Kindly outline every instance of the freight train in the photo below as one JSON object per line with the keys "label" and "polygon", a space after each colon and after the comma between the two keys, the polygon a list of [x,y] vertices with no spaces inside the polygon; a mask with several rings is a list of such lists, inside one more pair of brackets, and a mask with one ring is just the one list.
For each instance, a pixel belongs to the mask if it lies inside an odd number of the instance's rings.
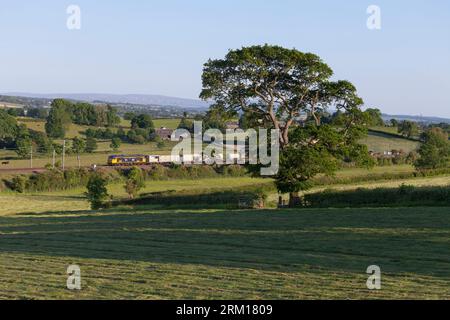
{"label": "freight train", "polygon": [[108,166],[135,166],[157,164],[184,163],[185,162],[195,162],[203,160],[201,155],[186,155],[182,156],[162,155],[112,155],[108,157]]}
{"label": "freight train", "polygon": [[245,161],[246,156],[237,153],[224,155],[218,154],[212,158],[206,155],[198,154],[190,154],[177,156],[169,155],[112,155],[108,157],[108,166],[137,166],[159,164],[168,165],[174,163],[180,164],[181,163],[200,163],[204,164],[225,162],[230,163]]}

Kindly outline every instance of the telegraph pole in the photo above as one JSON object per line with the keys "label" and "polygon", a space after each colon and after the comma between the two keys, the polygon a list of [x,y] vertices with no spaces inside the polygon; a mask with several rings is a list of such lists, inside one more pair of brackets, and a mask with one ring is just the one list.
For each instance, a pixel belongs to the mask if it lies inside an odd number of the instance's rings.
{"label": "telegraph pole", "polygon": [[33,147],[31,144],[30,151],[30,168],[33,169]]}
{"label": "telegraph pole", "polygon": [[81,167],[80,157],[79,154],[77,154],[78,166],[79,170]]}
{"label": "telegraph pole", "polygon": [[55,165],[56,161],[55,162],[56,155],[56,151],[57,150],[53,149],[53,153],[52,164],[53,169],[55,169]]}
{"label": "telegraph pole", "polygon": [[65,168],[65,154],[66,142],[64,139],[63,144],[62,159],[62,169],[64,172]]}

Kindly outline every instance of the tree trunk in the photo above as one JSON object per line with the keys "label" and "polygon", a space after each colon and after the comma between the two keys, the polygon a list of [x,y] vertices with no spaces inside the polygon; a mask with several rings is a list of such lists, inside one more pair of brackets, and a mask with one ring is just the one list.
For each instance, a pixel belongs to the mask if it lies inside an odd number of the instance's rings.
{"label": "tree trunk", "polygon": [[289,195],[289,207],[291,207],[291,208],[299,206],[301,203],[300,197],[298,192],[291,192]]}

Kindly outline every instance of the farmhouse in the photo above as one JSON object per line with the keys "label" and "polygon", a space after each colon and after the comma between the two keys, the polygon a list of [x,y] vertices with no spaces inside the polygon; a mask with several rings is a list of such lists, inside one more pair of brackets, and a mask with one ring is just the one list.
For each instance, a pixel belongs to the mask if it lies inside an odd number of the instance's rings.
{"label": "farmhouse", "polygon": [[156,135],[159,137],[163,140],[171,140],[171,137],[174,131],[174,130],[163,127],[160,128],[155,130]]}

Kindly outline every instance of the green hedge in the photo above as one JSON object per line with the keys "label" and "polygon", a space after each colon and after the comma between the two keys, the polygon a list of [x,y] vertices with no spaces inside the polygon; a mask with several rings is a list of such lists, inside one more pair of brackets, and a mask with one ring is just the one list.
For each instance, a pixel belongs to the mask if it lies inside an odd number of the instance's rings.
{"label": "green hedge", "polygon": [[211,190],[207,191],[203,190],[199,193],[187,191],[171,191],[143,194],[140,198],[115,202],[115,205],[142,205],[163,206],[166,208],[171,206],[182,207],[198,207],[199,205],[203,208],[260,208],[264,207],[267,198],[267,194],[274,191],[274,187],[270,184],[263,184],[255,186],[237,188],[226,190],[217,191]]}
{"label": "green hedge", "polygon": [[427,170],[416,171],[410,172],[388,173],[376,174],[378,173],[369,174],[361,176],[346,177],[326,176],[317,177],[313,179],[314,186],[324,186],[336,184],[351,184],[363,182],[377,181],[381,181],[400,180],[418,178],[431,177],[445,175],[450,175],[450,168],[443,168],[445,169]]}
{"label": "green hedge", "polygon": [[326,190],[322,192],[305,195],[303,199],[303,206],[310,207],[383,207],[410,206],[450,206],[450,186],[422,187],[416,187],[407,185],[403,185],[398,188],[359,189],[348,191],[344,191]]}
{"label": "green hedge", "polygon": [[[64,171],[56,169],[49,170],[42,173],[37,173],[30,175],[18,175],[11,178],[13,179],[4,181],[5,185],[11,190],[21,193],[26,192],[45,192],[66,190],[78,187],[85,187],[93,171],[83,168],[80,169],[69,169]],[[120,179],[120,175],[116,172],[98,171],[111,181],[116,181]]]}
{"label": "green hedge", "polygon": [[[37,173],[30,175],[17,175],[8,180],[2,181],[6,188],[20,193],[27,192],[58,191],[87,186],[86,185],[90,177],[94,171],[84,168],[78,169],[69,169],[64,171],[57,169],[51,169],[42,173]],[[156,165],[143,168],[146,180],[194,179],[215,178],[223,176],[228,177],[246,176],[247,174],[245,167],[236,165],[226,166],[175,166],[167,167],[160,165]],[[99,172],[103,175],[111,182],[124,182],[130,168],[100,168],[95,172]]]}
{"label": "green hedge", "polygon": [[[184,179],[188,180],[191,179],[214,178],[223,176],[228,177],[241,177],[249,175],[247,169],[243,166],[238,165],[220,166],[184,166],[178,165],[164,166],[157,164],[149,167],[143,167],[143,172],[144,170],[146,180],[161,180]],[[130,169],[131,168],[118,168],[117,170],[125,176]]]}

